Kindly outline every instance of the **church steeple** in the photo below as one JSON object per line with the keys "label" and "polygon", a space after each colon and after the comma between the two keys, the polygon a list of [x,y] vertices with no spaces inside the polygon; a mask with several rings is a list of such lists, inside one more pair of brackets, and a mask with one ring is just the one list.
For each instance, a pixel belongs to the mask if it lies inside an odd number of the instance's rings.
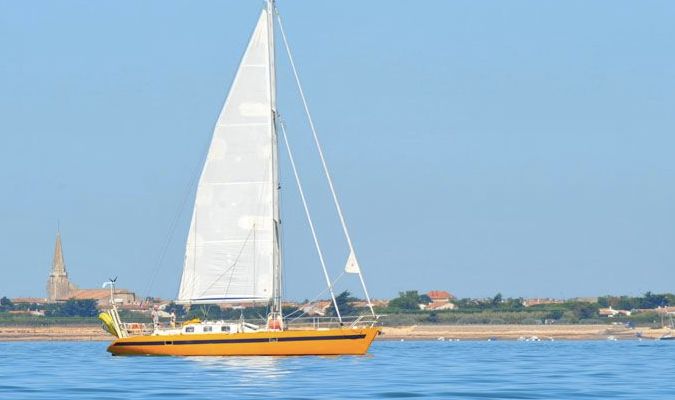
{"label": "church steeple", "polygon": [[54,253],[51,272],[48,279],[47,288],[48,301],[54,302],[58,300],[68,299],[72,291],[76,289],[75,285],[71,284],[69,281],[64,259],[60,231],[57,231]]}
{"label": "church steeple", "polygon": [[67,274],[63,254],[60,232],[57,232],[55,247],[52,265],[52,272],[49,276],[63,276],[67,277]]}

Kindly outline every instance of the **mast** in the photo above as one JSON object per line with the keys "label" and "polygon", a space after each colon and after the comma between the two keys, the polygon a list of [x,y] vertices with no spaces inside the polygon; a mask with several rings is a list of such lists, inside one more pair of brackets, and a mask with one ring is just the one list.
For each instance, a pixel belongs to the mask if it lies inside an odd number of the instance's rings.
{"label": "mast", "polygon": [[274,15],[275,7],[274,0],[267,0],[266,9],[267,13],[268,33],[268,38],[270,82],[271,116],[272,120],[271,127],[272,153],[273,161],[272,165],[273,171],[273,218],[274,222],[273,275],[273,297],[270,321],[281,321],[282,317],[281,302],[281,269],[282,265],[281,254],[281,246],[280,231],[281,229],[279,196],[280,192],[278,150],[278,140],[276,126],[276,79],[275,56],[274,29]]}

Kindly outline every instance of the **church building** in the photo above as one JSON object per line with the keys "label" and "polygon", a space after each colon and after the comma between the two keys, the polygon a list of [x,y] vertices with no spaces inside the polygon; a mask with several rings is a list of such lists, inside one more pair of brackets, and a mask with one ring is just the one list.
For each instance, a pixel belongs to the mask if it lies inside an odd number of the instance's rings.
{"label": "church building", "polygon": [[[60,232],[57,232],[56,241],[52,266],[52,270],[49,276],[47,286],[47,301],[51,303],[58,302],[64,302],[71,299],[80,300],[96,300],[100,308],[109,304],[110,294],[109,289],[80,289],[69,280],[64,259]],[[134,293],[124,289],[115,289],[115,302],[123,305],[136,303],[136,297]]]}
{"label": "church building", "polygon": [[67,298],[73,291],[77,290],[77,287],[69,281],[64,260],[60,232],[57,232],[56,241],[51,273],[50,273],[47,285],[47,298],[49,302],[56,302],[57,299]]}

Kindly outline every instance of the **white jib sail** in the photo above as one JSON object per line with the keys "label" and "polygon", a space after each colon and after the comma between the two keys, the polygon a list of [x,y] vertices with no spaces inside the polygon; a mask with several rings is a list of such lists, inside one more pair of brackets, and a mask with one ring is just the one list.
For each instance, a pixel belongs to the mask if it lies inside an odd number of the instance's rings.
{"label": "white jib sail", "polygon": [[183,271],[178,299],[181,303],[266,302],[272,297],[273,285],[274,217],[274,186],[273,125],[271,98],[269,42],[267,12],[263,10],[251,38],[215,127],[212,140],[200,178],[188,237]]}

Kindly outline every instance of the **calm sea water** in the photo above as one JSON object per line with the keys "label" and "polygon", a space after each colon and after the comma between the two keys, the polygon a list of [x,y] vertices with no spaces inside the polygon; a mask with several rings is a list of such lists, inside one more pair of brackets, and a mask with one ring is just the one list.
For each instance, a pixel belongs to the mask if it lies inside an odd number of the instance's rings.
{"label": "calm sea water", "polygon": [[241,358],[113,357],[105,352],[106,343],[90,342],[48,342],[0,343],[0,399],[163,399],[282,398],[286,399],[379,398],[500,399],[675,399],[675,342],[638,341],[596,342],[375,342],[368,356],[323,357]]}

